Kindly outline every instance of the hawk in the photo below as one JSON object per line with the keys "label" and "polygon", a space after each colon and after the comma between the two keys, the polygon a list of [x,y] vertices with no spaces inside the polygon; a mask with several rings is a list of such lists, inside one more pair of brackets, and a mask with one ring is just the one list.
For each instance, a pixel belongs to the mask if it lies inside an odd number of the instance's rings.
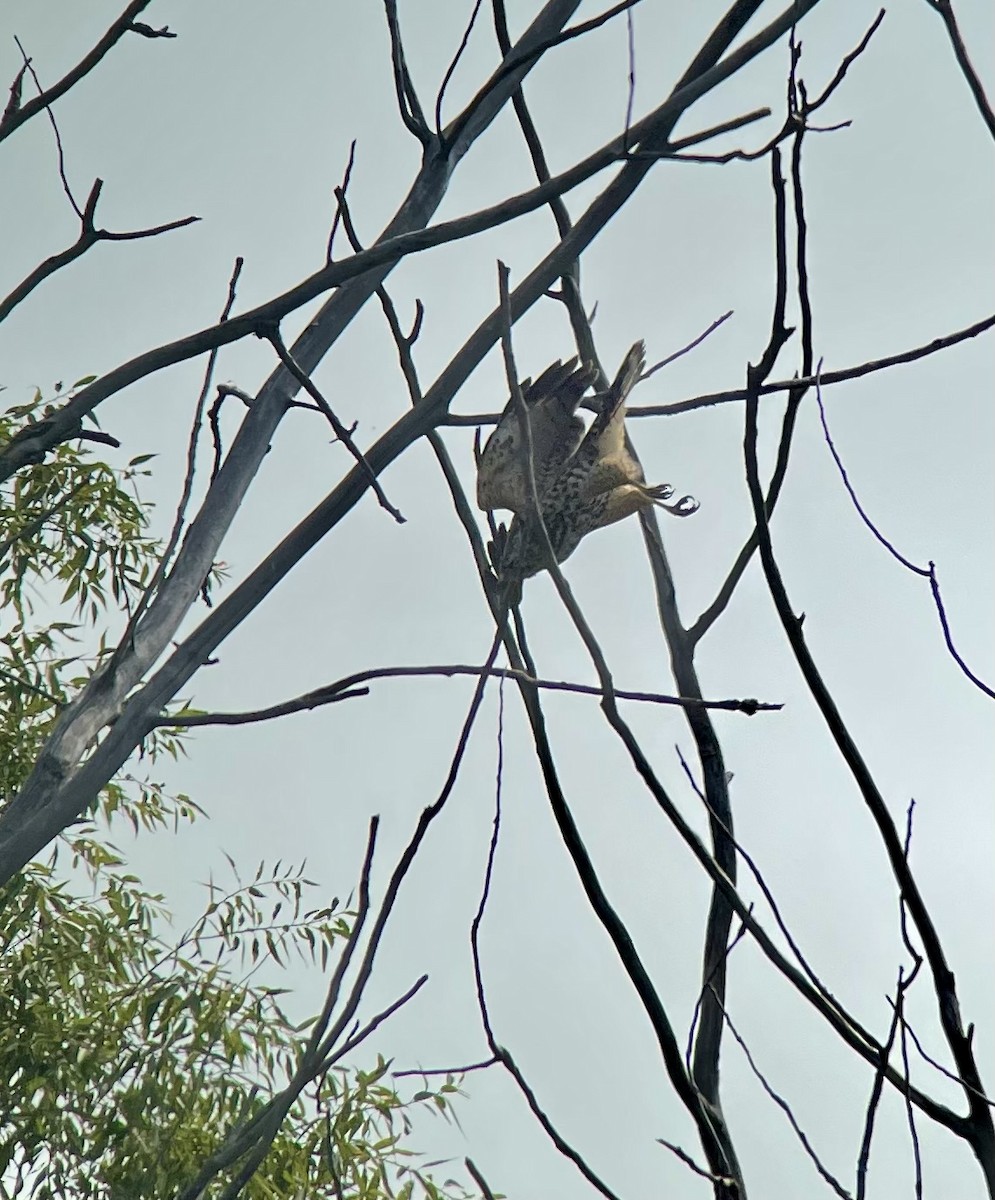
{"label": "hawk", "polygon": [[[522,395],[529,412],[534,474],[538,492],[541,496],[566,460],[579,448],[586,429],[576,412],[584,392],[591,386],[595,372],[590,365],[577,366],[577,359],[573,358],[564,364],[557,360],[533,384],[529,378],[521,384]],[[487,441],[477,463],[477,504],[482,510],[507,509],[517,513],[526,513],[528,487],[520,420],[513,401],[509,400],[497,426]]]}
{"label": "hawk", "polygon": [[[581,423],[575,414],[581,394],[574,395],[582,371],[588,380],[591,372],[582,368],[567,377],[563,405],[556,403],[557,395],[547,395],[543,411],[542,449],[535,452],[536,489],[543,521],[557,562],[564,562],[588,533],[658,503],[677,515],[688,515],[698,507],[689,496],[670,506],[662,504],[674,494],[670,484],[647,485],[641,467],[626,446],[624,417],[627,398],[645,367],[645,346],[640,340],[629,350],[612,385],[602,397],[600,410],[585,435],[575,427]],[[502,526],[491,550],[494,566],[503,581],[521,581],[545,568],[548,558],[542,532],[525,502],[524,463],[516,469],[509,464],[499,476],[508,482],[501,488],[484,487],[482,491],[478,472],[478,503],[487,508],[496,493],[516,514],[506,534]],[[505,414],[481,457],[482,465],[493,440],[508,421],[518,421],[513,412]],[[521,446],[508,424],[504,434],[504,446],[514,443],[521,464]],[[563,368],[556,364],[537,383]],[[562,429],[563,439],[551,444]]]}

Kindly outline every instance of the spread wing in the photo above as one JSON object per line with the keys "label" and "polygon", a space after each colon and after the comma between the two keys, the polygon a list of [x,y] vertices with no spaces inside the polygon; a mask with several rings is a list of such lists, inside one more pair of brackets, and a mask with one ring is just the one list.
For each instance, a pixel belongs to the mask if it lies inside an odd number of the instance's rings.
{"label": "spread wing", "polygon": [[[542,491],[547,480],[555,476],[564,462],[575,452],[584,435],[584,424],[575,414],[581,398],[590,385],[593,372],[589,366],[577,366],[577,359],[571,359],[567,363],[555,362],[534,381],[527,380],[522,383],[523,398],[529,410],[537,488]],[[486,443],[477,464],[477,504],[483,510],[502,508],[517,512],[526,511],[526,477],[522,455],[520,423],[513,404],[509,401],[496,428]]]}

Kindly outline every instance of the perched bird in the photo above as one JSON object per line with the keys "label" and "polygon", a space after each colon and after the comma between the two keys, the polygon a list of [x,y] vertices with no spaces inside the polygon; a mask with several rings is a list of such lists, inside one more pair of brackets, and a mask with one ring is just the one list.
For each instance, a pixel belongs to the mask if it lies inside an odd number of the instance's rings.
{"label": "perched bird", "polygon": [[[586,428],[576,412],[584,392],[591,386],[595,370],[589,365],[578,366],[574,357],[564,364],[558,361],[548,368],[534,383],[527,379],[520,386],[529,414],[534,472],[537,490],[541,496],[566,460],[580,447]],[[477,503],[482,510],[509,509],[517,514],[528,511],[528,487],[519,416],[513,401],[509,401],[497,426],[487,441],[477,463]]]}
{"label": "perched bird", "polygon": [[[536,478],[539,509],[557,562],[564,562],[589,532],[613,523],[654,504],[662,504],[674,494],[671,485],[647,485],[641,467],[626,447],[624,416],[627,397],[638,380],[645,365],[645,347],[638,341],[628,352],[611,387],[603,396],[600,410],[584,437],[568,444],[566,454],[544,450],[542,486],[537,462]],[[506,535],[502,530],[491,548],[492,561],[500,578],[505,582],[521,581],[546,567],[548,555],[540,527],[526,505],[514,505],[516,514]],[[673,506],[664,506],[677,515],[688,515],[698,507],[690,497],[685,497]],[[570,426],[571,438],[576,439],[576,431]]]}

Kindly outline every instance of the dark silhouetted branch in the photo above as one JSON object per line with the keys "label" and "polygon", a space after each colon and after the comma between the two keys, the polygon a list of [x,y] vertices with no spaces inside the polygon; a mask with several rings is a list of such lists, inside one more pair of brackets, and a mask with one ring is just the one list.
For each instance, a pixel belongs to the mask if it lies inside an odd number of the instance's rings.
{"label": "dark silhouetted branch", "polygon": [[728,1176],[715,1175],[698,1164],[679,1146],[662,1138],[657,1138],[656,1141],[670,1151],[694,1173],[712,1183],[726,1188],[739,1190],[736,1180]]}
{"label": "dark silhouetted branch", "polygon": [[[536,678],[521,670],[492,667],[488,669],[468,665],[444,664],[421,666],[399,666],[368,669],[285,702],[261,709],[239,712],[163,716],[156,724],[166,727],[194,727],[212,725],[240,725],[275,719],[298,712],[311,710],[346,699],[369,694],[369,689],[360,685],[375,679],[478,676],[485,674],[492,678],[517,680],[543,690],[601,697],[602,689],[597,686]],[[751,700],[720,700],[688,699],[656,693],[615,689],[617,699],[647,703],[738,712],[751,716],[762,711],[780,711],[784,705]]]}
{"label": "dark silhouetted branch", "polygon": [[696,348],[701,344],[726,321],[733,316],[733,311],[729,310],[710,324],[706,329],[683,347],[660,360],[644,371],[640,378],[641,383],[660,370],[667,366]]}
{"label": "dark silhouetted branch", "polygon": [[929,579],[931,592],[949,653],[964,674],[978,689],[991,698],[995,700],[995,690],[983,681],[972,671],[955,646],[940,589],[934,561],[930,560],[927,567],[918,566],[900,552],[872,520],[859,499],[832,438],[821,394],[821,389],[817,386],[816,393],[821,422],[825,440],[838,469],[845,488],[861,520],[874,536],[902,566],[914,574]]}
{"label": "dark silhouetted branch", "polygon": [[90,52],[59,81],[48,89],[40,90],[40,94],[22,105],[15,106],[14,111],[6,113],[0,125],[0,141],[10,135],[14,130],[51,105],[97,66],[110,49],[130,30],[140,31],[134,26],[134,18],[150,5],[151,0],[132,0]]}
{"label": "dark silhouetted branch", "polygon": [[550,50],[565,42],[582,36],[605,24],[616,16],[637,4],[641,0],[622,0],[611,8],[596,16],[564,30],[510,56],[505,51],[505,60],[497,70],[472,99],[466,108],[444,132],[444,136],[447,141],[455,140],[483,102],[500,83],[533,63]]}
{"label": "dark silhouetted branch", "polygon": [[772,360],[766,352],[759,366],[749,367],[744,448],[747,481],[759,533],[760,560],[775,608],[800,671],[878,829],[894,875],[920,938],[933,981],[940,1023],[959,1073],[969,1086],[965,1090],[970,1115],[957,1121],[957,1132],[970,1143],[984,1171],[990,1190],[995,1191],[995,1129],[989,1107],[979,1099],[975,1089],[983,1092],[971,1042],[962,1025],[954,976],[947,962],[939,934],[904,855],[902,844],[886,803],[858,749],[810,653],[800,623],[794,613],[774,556],[758,472],[757,451],[759,397],[757,391]]}
{"label": "dark silhouetted branch", "polygon": [[995,139],[995,113],[986,95],[980,79],[971,61],[957,23],[951,0],[925,0],[929,7],[939,14],[946,28],[957,62],[991,136]]}
{"label": "dark silhouetted branch", "polygon": [[830,98],[842,83],[852,65],[867,49],[871,40],[885,18],[886,10],[882,8],[877,14],[861,40],[856,47],[845,56],[833,77],[817,97],[808,102],[806,109],[806,115],[821,108]]}
{"label": "dark silhouetted branch", "polygon": [[400,32],[396,0],[383,0],[391,45],[391,58],[396,98],[401,119],[405,126],[425,148],[432,142],[431,133],[420,104],[408,67]]}
{"label": "dark silhouetted branch", "polygon": [[84,209],[80,212],[81,230],[76,242],[65,250],[48,258],[35,267],[7,297],[0,301],[0,322],[40,284],[62,268],[80,257],[95,244],[101,241],[122,241],[153,237],[191,224],[201,220],[196,216],[190,216],[147,229],[117,233],[97,228],[95,224],[95,210],[103,184],[102,180],[96,179],[92,187]]}
{"label": "dark silhouetted branch", "polygon": [[479,902],[470,927],[470,942],[477,1004],[488,1045],[494,1057],[508,1071],[524,1097],[531,1112],[558,1152],[575,1166],[584,1178],[607,1200],[620,1200],[593,1170],[584,1158],[559,1132],[539,1102],[537,1096],[508,1050],[497,1043],[485,992],[479,940],[480,931],[490,894],[496,853],[501,830],[504,757],[504,698],[502,689],[499,700],[494,815]]}
{"label": "dark silhouetted branch", "polygon": [[466,25],[459,45],[444,75],[437,95],[435,107],[435,131],[437,136],[441,138],[442,134],[442,110],[445,93],[452,78],[466,50],[480,11],[482,0],[474,0],[470,16]]}
{"label": "dark silhouetted branch", "polygon": [[[196,404],[188,441],[185,475],[171,530],[165,546],[161,552],[155,570],[129,620],[116,652],[119,656],[124,647],[129,647],[138,624],[166,576],[182,534],[195,480],[197,451],[207,400],[214,374],[218,351],[214,350],[209,354],[202,385]],[[244,260],[239,256],[235,261],[220,319],[222,323],[228,319],[236,298],[236,291]]]}
{"label": "dark silhouetted branch", "polygon": [[784,1113],[796,1137],[819,1174],[841,1200],[854,1200],[851,1195],[827,1168],[814,1149],[809,1138],[801,1127],[789,1104],[773,1087],[758,1066],[747,1044],[732,1022],[727,1010],[723,1009],[725,1022],[744,1055],[754,1075],[766,1093]]}
{"label": "dark silhouetted branch", "polygon": [[[764,383],[759,389],[758,396],[764,396],[787,391],[800,386],[825,386],[855,379],[892,367],[911,363],[983,334],[995,327],[995,313],[965,328],[917,347],[883,358],[854,366],[807,377]],[[663,405],[634,405],[627,408],[627,418],[642,418],[658,416],[670,416],[722,404],[745,401],[749,390],[744,387],[707,394]],[[496,412],[477,414],[450,414],[443,423],[452,426],[483,426],[496,424],[501,414]]]}
{"label": "dark silhouetted branch", "polygon": [[344,444],[354,459],[367,475],[371,486],[381,506],[399,523],[405,523],[405,517],[388,499],[371,466],[353,439],[351,431],[345,427],[306,372],[298,365],[283,341],[278,330],[271,328],[264,330],[264,335],[274,348],[281,362],[312,399],[331,424],[338,440]]}

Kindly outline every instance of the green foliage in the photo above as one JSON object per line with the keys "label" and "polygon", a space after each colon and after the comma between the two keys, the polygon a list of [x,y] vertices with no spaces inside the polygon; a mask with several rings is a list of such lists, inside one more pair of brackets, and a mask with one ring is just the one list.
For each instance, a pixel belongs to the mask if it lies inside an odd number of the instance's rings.
{"label": "green foliage", "polygon": [[[257,871],[252,881],[225,892],[212,884],[205,913],[176,945],[161,937],[165,914],[160,897],[146,893],[112,853],[95,872],[95,895],[80,895],[48,865],[35,864],[0,893],[0,1068],[5,1100],[0,1121],[0,1177],[10,1191],[18,1175],[37,1197],[168,1196],[189,1181],[234,1125],[257,1112],[287,1082],[305,1038],[280,1008],[278,991],[237,979],[231,967],[244,960],[284,962],[295,949],[314,961],[348,934],[351,921],[334,907],[306,908],[303,897],[316,887],[297,870]],[[410,1195],[415,1185],[428,1197],[463,1194],[441,1189],[417,1169],[415,1157],[405,1145],[412,1108],[429,1105],[447,1112],[455,1081],[406,1103],[385,1081],[389,1065],[380,1058],[370,1072],[337,1066],[292,1109],[260,1171],[245,1189],[248,1197]]]}
{"label": "green foliage", "polygon": [[[46,460],[8,480],[0,491],[0,596],[4,609],[14,609],[21,624],[32,611],[40,582],[61,584],[60,604],[73,604],[77,618],[86,615],[93,624],[107,608],[109,597],[122,608],[145,586],[156,561],[156,543],[148,537],[148,510],[135,493],[136,479],[150,472],[139,469],[150,456],[140,455],[121,470],[94,459],[85,444],[72,442],[59,445]],[[19,429],[48,415],[39,390],[29,403],[11,408],[0,418],[0,441],[6,442]],[[91,380],[80,380],[63,398]]]}
{"label": "green foliage", "polygon": [[[171,796],[156,782],[125,774],[105,789],[87,820],[62,836],[47,863],[33,863],[0,892],[0,1194],[103,1200],[172,1195],[190,1181],[236,1125],[257,1114],[285,1086],[307,1041],[307,1026],[295,1026],[280,1007],[280,990],[254,981],[260,969],[278,970],[293,959],[326,969],[351,930],[351,915],[337,904],[308,905],[317,886],[298,869],[260,865],[251,880],[242,880],[230,859],[232,886],[208,883],[205,912],[183,936],[171,940],[163,897],[146,892],[108,836],[116,824],[153,833],[193,820],[201,811],[188,796]],[[147,454],[116,470],[75,446],[62,446],[46,462],[25,470],[0,491],[0,598],[10,623],[0,627],[0,802],[22,785],[58,712],[81,688],[113,642],[102,622],[122,624],[156,571],[160,546],[149,535],[148,510],[134,490]],[[436,1185],[406,1144],[415,1109],[448,1115],[456,1079],[406,1101],[388,1084],[389,1063],[379,1058],[371,1071],[336,1064],[298,1097],[259,1170],[241,1193],[248,1197],[453,1197],[466,1195],[457,1184]],[[0,416],[0,440],[44,414],[40,393],[32,402]],[[182,748],[175,731],[153,735],[143,748],[148,763]],[[219,1195],[226,1180],[224,1174],[204,1194]]]}
{"label": "green foliage", "polygon": [[[116,623],[134,606],[149,580],[157,562],[158,543],[148,535],[149,509],[138,497],[134,486],[142,473],[135,460],[122,470],[95,459],[83,443],[60,445],[47,460],[18,473],[0,487],[0,639],[0,799],[9,797],[22,783],[60,709],[85,682],[103,655],[109,632],[98,625],[103,620]],[[39,391],[29,403],[8,409],[0,418],[0,443],[47,414]],[[65,396],[89,381],[81,379]]]}

